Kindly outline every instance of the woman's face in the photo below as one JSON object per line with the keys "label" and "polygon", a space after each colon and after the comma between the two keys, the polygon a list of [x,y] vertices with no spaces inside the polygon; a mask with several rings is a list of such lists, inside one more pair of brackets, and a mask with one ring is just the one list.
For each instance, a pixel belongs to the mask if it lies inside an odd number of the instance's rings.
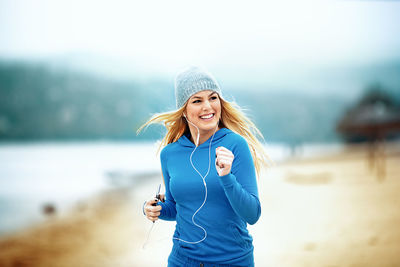
{"label": "woman's face", "polygon": [[[219,122],[221,115],[221,104],[220,99],[218,93],[209,90],[205,90],[197,93],[190,97],[187,104],[185,112],[187,119],[198,127],[200,131],[210,131],[215,130]],[[193,127],[190,123],[188,127]]]}

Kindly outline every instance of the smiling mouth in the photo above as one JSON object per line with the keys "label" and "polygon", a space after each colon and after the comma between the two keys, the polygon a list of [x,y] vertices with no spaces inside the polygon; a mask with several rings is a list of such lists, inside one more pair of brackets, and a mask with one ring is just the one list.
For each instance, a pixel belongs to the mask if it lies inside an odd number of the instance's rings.
{"label": "smiling mouth", "polygon": [[212,113],[210,114],[205,115],[199,117],[202,119],[210,119],[214,117],[214,113]]}

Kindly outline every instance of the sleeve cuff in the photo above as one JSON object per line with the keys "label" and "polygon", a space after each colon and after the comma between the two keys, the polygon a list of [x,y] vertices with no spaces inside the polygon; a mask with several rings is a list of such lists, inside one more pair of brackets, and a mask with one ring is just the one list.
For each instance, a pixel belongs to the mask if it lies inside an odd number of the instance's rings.
{"label": "sleeve cuff", "polygon": [[228,174],[224,176],[220,176],[220,180],[223,186],[226,187],[232,186],[235,182],[236,181],[236,177],[231,173]]}

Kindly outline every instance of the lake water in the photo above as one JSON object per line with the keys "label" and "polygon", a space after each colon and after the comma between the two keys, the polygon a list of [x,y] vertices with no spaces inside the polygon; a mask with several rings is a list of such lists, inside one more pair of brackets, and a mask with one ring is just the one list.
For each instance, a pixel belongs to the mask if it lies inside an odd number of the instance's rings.
{"label": "lake water", "polygon": [[43,219],[41,208],[44,203],[51,203],[61,210],[82,199],[87,198],[103,190],[118,186],[124,183],[123,177],[153,173],[160,170],[160,165],[156,154],[157,148],[154,144],[144,143],[128,143],[93,142],[89,143],[46,143],[0,144],[0,235],[7,232],[20,229],[32,223]]}
{"label": "lake water", "polygon": [[[50,203],[57,207],[57,212],[63,211],[68,207],[101,191],[119,186],[134,186],[134,176],[138,177],[160,173],[160,165],[157,153],[157,145],[153,143],[113,142],[35,142],[31,143],[0,143],[0,235],[16,231],[36,222],[40,222],[44,217],[41,211],[43,204]],[[291,153],[287,146],[276,144],[266,147],[270,157],[276,161],[285,160]],[[307,145],[308,149],[302,149],[303,152],[307,151],[311,154],[325,150]]]}

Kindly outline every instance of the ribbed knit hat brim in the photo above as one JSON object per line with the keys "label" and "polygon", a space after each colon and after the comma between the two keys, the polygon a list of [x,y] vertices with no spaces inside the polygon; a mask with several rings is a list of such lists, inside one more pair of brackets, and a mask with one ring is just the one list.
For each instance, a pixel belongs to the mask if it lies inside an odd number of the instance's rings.
{"label": "ribbed knit hat brim", "polygon": [[205,70],[198,67],[189,67],[178,74],[175,79],[175,88],[176,106],[178,109],[182,107],[190,97],[198,92],[206,90],[214,91],[221,95],[221,91],[219,86],[216,80],[210,73]]}

